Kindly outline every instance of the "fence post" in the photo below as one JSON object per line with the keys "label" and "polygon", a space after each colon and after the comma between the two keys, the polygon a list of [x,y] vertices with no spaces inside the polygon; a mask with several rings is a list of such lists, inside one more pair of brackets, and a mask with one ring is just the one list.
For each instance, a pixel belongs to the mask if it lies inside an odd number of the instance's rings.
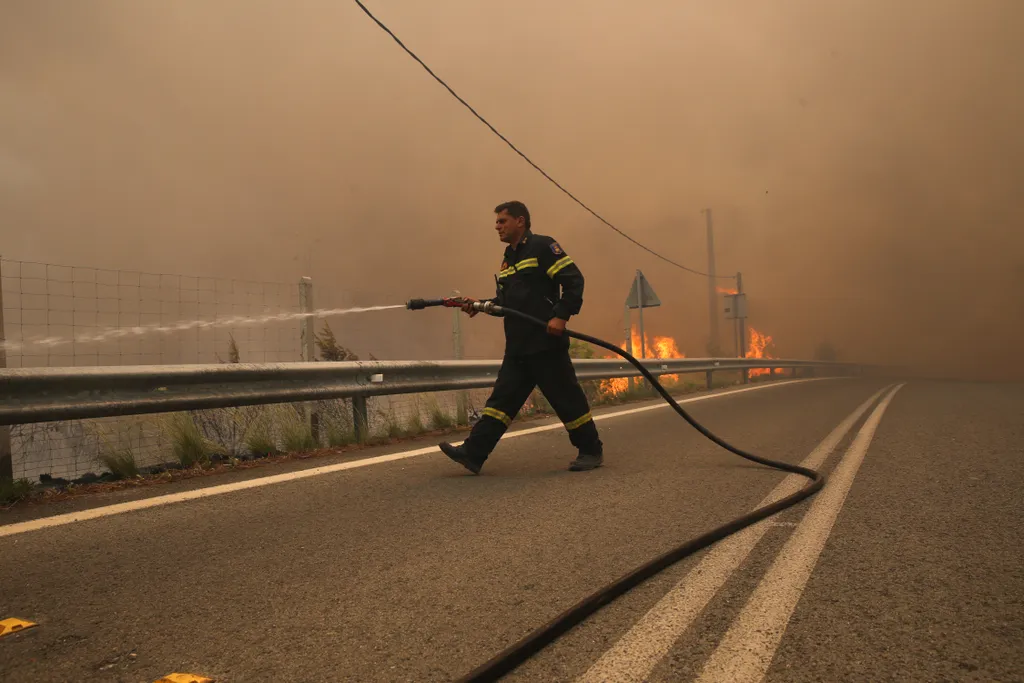
{"label": "fence post", "polygon": [[[300,329],[301,360],[305,362],[312,362],[316,361],[315,350],[315,315],[305,315],[301,320]],[[299,296],[300,312],[306,314],[314,313],[313,294],[313,285],[311,277],[305,276],[300,279],[299,288]],[[319,417],[312,404],[306,402],[305,407],[306,419],[315,443],[319,443]]]}
{"label": "fence post", "polygon": [[[13,480],[13,462],[10,435],[10,428],[3,425],[0,429],[0,480]],[[0,263],[0,369],[7,368],[6,353],[6,338],[4,326],[2,280],[2,263]]]}

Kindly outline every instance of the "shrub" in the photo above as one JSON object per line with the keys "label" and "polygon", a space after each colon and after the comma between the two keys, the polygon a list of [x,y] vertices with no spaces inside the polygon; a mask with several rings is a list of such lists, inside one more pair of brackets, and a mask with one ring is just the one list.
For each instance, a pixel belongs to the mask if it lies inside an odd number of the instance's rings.
{"label": "shrub", "polygon": [[231,333],[229,333],[228,361],[225,361],[220,358],[219,354],[215,354],[219,363],[237,364],[240,363],[240,353],[236,341]]}
{"label": "shrub", "polygon": [[244,447],[250,447],[249,432],[255,428],[256,423],[264,417],[266,411],[260,406],[243,406],[209,410],[192,411],[192,416],[202,434],[208,442],[218,444],[218,450],[237,456]]}
{"label": "shrub", "polygon": [[278,454],[280,450],[274,438],[274,424],[273,415],[267,410],[261,410],[254,418],[245,436],[245,446],[252,455],[271,455]]}
{"label": "shrub", "polygon": [[31,492],[33,487],[31,482],[26,479],[9,480],[0,478],[0,504],[12,504],[28,496]]}
{"label": "shrub", "polygon": [[345,400],[328,400],[317,402],[317,410],[326,436],[327,444],[331,447],[341,447],[349,445],[356,441],[353,417],[351,404]]}
{"label": "shrub", "polygon": [[431,429],[450,429],[455,426],[456,420],[444,410],[435,396],[429,396],[427,406],[429,417],[429,421]]}
{"label": "shrub", "polygon": [[313,437],[311,429],[300,406],[284,406],[281,412],[281,418],[278,423],[280,428],[282,443],[286,451],[292,453],[309,451],[315,449],[317,445]]}
{"label": "shrub", "polygon": [[552,407],[539,389],[535,389],[531,396],[532,402],[532,413],[549,414],[554,412]]}
{"label": "shrub", "polygon": [[129,478],[137,476],[139,472],[134,452],[129,447],[124,449],[112,451],[105,451],[99,455],[98,459],[112,474],[121,479]]}
{"label": "shrub", "polygon": [[350,422],[347,426],[336,422],[331,422],[326,425],[326,433],[328,445],[335,448],[347,446],[355,443],[356,439],[355,431]]}
{"label": "shrub", "polygon": [[403,427],[393,411],[389,409],[387,412],[380,413],[384,423],[384,434],[390,439],[400,438],[406,435],[406,431]]}
{"label": "shrub", "polygon": [[426,431],[424,424],[418,410],[410,416],[406,429],[407,435],[416,435],[421,434]]}
{"label": "shrub", "polygon": [[183,467],[192,467],[196,465],[205,465],[209,463],[211,456],[217,452],[216,446],[204,436],[191,413],[183,412],[172,414],[164,420],[164,428],[171,442],[173,455]]}
{"label": "shrub", "polygon": [[324,361],[332,362],[345,361],[355,361],[359,360],[358,356],[349,349],[340,344],[337,340],[332,330],[326,321],[321,333],[315,336],[315,343],[320,351],[321,357]]}

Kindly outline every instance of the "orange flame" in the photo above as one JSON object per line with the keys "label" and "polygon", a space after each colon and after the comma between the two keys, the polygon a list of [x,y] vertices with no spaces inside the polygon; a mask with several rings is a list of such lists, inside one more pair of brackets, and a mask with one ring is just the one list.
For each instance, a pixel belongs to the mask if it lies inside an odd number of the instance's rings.
{"label": "orange flame", "polygon": [[721,287],[716,287],[716,291],[720,294],[734,295],[738,294],[738,290],[734,289],[730,289]]}
{"label": "orange flame", "polygon": [[[749,329],[750,340],[748,349],[746,353],[746,358],[765,359],[776,358],[766,351],[773,341],[771,336],[762,333],[751,327]],[[770,374],[771,370],[768,368],[759,368],[749,370],[749,376],[757,376]]]}
{"label": "orange flame", "polygon": [[[645,332],[644,337],[646,341],[645,346],[647,356],[662,359],[685,358],[685,354],[680,352],[676,342],[672,337],[662,336],[655,336],[652,342]],[[607,396],[616,396],[626,393],[629,388],[629,378],[615,378],[601,381],[600,386],[601,393]],[[635,326],[631,330],[631,352],[635,357],[640,358],[641,350],[640,336]],[[661,380],[678,381],[678,375],[662,375]],[[619,347],[628,351],[628,345],[624,342]],[[618,358],[610,355],[605,358]]]}

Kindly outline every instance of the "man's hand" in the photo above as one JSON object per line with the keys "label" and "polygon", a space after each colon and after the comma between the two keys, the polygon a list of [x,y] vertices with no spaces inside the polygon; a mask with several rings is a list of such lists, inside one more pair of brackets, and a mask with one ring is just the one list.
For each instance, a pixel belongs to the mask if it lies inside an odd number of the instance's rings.
{"label": "man's hand", "polygon": [[467,297],[462,297],[465,299],[465,303],[461,307],[464,312],[468,314],[471,318],[478,314],[478,311],[472,308],[472,303],[473,303],[479,300]]}
{"label": "man's hand", "polygon": [[561,336],[566,328],[567,321],[559,318],[553,318],[547,322],[547,333],[556,336]]}

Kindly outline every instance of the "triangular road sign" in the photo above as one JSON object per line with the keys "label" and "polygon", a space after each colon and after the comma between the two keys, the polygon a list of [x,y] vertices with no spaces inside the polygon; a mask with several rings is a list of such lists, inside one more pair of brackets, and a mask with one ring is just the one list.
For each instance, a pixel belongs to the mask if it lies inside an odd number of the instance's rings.
{"label": "triangular road sign", "polygon": [[626,301],[626,306],[631,309],[641,308],[638,290],[638,284],[641,285],[643,295],[642,300],[642,307],[657,307],[661,305],[660,300],[642,272],[638,270],[631,289]]}

